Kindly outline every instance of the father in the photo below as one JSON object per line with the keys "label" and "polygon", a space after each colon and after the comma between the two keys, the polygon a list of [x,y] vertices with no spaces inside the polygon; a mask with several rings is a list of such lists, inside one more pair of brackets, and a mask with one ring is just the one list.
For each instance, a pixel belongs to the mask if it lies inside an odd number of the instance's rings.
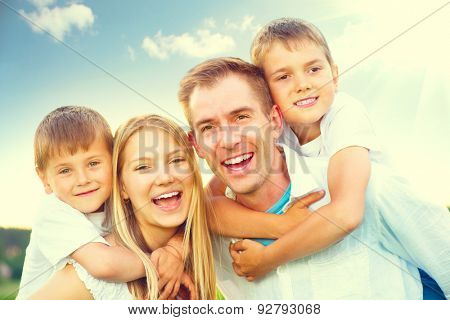
{"label": "father", "polygon": [[[235,201],[251,209],[265,211],[276,203],[282,197],[290,184],[292,192],[291,197],[303,195],[319,187],[326,190],[326,163],[316,159],[298,157],[286,146],[279,148],[276,143],[283,131],[283,123],[279,108],[273,104],[262,74],[256,67],[237,58],[220,58],[206,61],[190,70],[180,83],[179,98],[192,130],[191,136],[198,155],[206,160],[218,179],[227,186]],[[215,244],[216,268],[220,288],[227,299],[422,299],[422,290],[418,271],[399,257],[390,253],[381,246],[379,230],[379,217],[373,202],[376,186],[368,185],[364,220],[358,228],[337,244],[306,258],[295,260],[286,252],[289,262],[269,273],[261,280],[250,282],[236,275],[232,267],[232,260],[228,251],[229,239],[218,237]],[[224,190],[218,180],[213,180],[212,189],[215,194],[223,194]],[[315,209],[329,202],[328,197],[309,207]]]}

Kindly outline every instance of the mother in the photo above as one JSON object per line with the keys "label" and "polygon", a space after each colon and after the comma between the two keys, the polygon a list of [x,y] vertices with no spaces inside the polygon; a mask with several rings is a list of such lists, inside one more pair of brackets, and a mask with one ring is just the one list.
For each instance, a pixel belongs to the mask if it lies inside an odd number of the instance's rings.
{"label": "mother", "polygon": [[116,134],[113,155],[113,179],[112,210],[113,235],[107,240],[114,244],[125,246],[137,254],[143,262],[146,270],[146,277],[129,283],[112,283],[93,278],[76,262],[55,274],[49,282],[31,298],[40,299],[158,299],[158,279],[156,271],[147,254],[166,244],[180,226],[184,224],[184,249],[185,269],[193,280],[193,287],[189,286],[186,278],[182,282],[187,288],[189,298],[213,299],[215,294],[215,278],[210,238],[206,218],[209,207],[203,190],[201,176],[193,150],[184,131],[173,122],[157,115],[134,117],[119,128]]}

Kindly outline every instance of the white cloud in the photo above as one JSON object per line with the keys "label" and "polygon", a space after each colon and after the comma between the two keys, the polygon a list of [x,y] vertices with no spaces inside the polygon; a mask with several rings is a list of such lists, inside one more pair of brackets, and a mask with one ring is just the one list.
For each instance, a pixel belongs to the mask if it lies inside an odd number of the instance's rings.
{"label": "white cloud", "polygon": [[[167,50],[163,49],[162,46],[160,46],[153,40],[147,37],[145,37],[142,43],[142,47],[147,53],[150,57],[152,57],[157,58],[162,60],[167,58],[168,56]],[[154,37],[156,38],[157,36],[161,34],[159,33]]]}
{"label": "white cloud", "polygon": [[134,62],[136,60],[135,51],[131,46],[127,46],[127,49],[128,55],[131,61]]}
{"label": "white cloud", "polygon": [[50,5],[55,3],[55,0],[29,0],[29,2],[39,8],[40,7],[48,7]]}
{"label": "white cloud", "polygon": [[252,33],[256,33],[261,27],[262,26],[258,24],[254,24],[254,22],[255,16],[246,15],[239,21],[231,21],[230,19],[226,19],[224,25],[225,23],[225,28],[229,30],[235,30],[243,32],[247,31],[251,31]]}
{"label": "white cloud", "polygon": [[[29,24],[34,32],[42,33],[41,28],[49,32],[57,38],[63,40],[67,33],[68,33],[75,28],[82,31],[93,25],[95,18],[91,9],[85,5],[73,3],[65,7],[56,7],[52,8],[44,7],[40,7],[35,11],[26,14],[22,9],[21,13],[40,27],[39,28],[32,24]],[[37,3],[51,3],[50,1],[40,0],[33,0]]]}
{"label": "white cloud", "polygon": [[198,29],[194,35],[188,33],[184,33],[180,35],[172,35],[164,36],[160,30],[153,38],[145,37],[142,43],[142,47],[150,57],[161,59],[167,59],[170,54],[176,53],[192,57],[203,58],[231,50],[235,47],[234,39],[230,36],[219,33],[213,33],[209,30],[205,29]]}
{"label": "white cloud", "polygon": [[216,27],[216,22],[214,18],[210,17],[206,18],[205,18],[203,22],[206,28],[208,28],[212,29]]}

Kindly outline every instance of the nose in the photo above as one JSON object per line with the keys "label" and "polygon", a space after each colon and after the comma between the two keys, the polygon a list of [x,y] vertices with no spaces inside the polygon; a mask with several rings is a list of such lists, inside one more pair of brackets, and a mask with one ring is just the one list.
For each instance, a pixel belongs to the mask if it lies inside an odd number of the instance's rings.
{"label": "nose", "polygon": [[311,89],[311,85],[309,80],[307,76],[305,76],[297,74],[295,78],[295,79],[296,92],[303,92],[307,91]]}
{"label": "nose", "polygon": [[158,172],[154,182],[157,185],[163,186],[166,185],[173,183],[174,181],[173,175],[170,173],[168,168],[164,166],[165,167],[161,169],[160,172]]}
{"label": "nose", "polygon": [[221,147],[227,149],[233,149],[237,144],[241,142],[241,131],[239,126],[224,126],[221,128],[221,132],[219,137],[220,141],[219,142]]}
{"label": "nose", "polygon": [[90,180],[86,171],[87,170],[81,169],[77,171],[77,184],[81,186],[84,185],[88,184],[90,181]]}

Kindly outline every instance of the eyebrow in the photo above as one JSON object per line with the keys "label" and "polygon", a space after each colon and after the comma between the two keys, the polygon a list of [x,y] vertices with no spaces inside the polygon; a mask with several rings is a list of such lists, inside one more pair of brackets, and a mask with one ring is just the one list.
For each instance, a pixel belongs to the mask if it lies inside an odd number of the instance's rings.
{"label": "eyebrow", "polygon": [[[238,114],[245,111],[249,111],[252,112],[253,110],[253,109],[247,106],[242,106],[238,108],[231,111],[228,115],[231,116]],[[208,123],[215,122],[215,119],[213,118],[209,118],[198,121],[194,126],[194,127],[198,127],[202,125],[203,124]]]}
{"label": "eyebrow", "polygon": [[[85,159],[84,161],[91,161],[92,159],[99,158],[103,158],[106,156],[103,154],[95,154],[97,155],[93,155]],[[58,163],[54,165],[54,169],[55,168],[67,166],[71,166],[71,163],[67,162],[62,162],[64,163]]]}
{"label": "eyebrow", "polygon": [[195,123],[194,127],[197,128],[206,123],[209,123],[214,122],[214,118],[209,118],[201,120],[196,123]]}
{"label": "eyebrow", "polygon": [[[311,65],[315,64],[319,62],[323,62],[323,60],[321,59],[314,59],[310,61],[309,61],[303,65],[306,67],[307,67]],[[287,71],[288,70],[285,66],[274,71],[271,75],[272,76],[278,73]]]}
{"label": "eyebrow", "polygon": [[[144,156],[130,161],[129,163],[140,162],[147,160],[154,160],[154,158],[146,157]],[[167,156],[171,156],[172,155],[179,152],[183,152],[184,151],[183,148],[179,147],[167,153]]]}
{"label": "eyebrow", "polygon": [[242,112],[249,111],[253,111],[253,109],[247,106],[243,106],[230,112],[229,115],[234,115],[238,114]]}
{"label": "eyebrow", "polygon": [[62,167],[69,167],[72,165],[69,163],[59,163],[53,166],[54,171],[55,170],[57,170],[61,168]]}

